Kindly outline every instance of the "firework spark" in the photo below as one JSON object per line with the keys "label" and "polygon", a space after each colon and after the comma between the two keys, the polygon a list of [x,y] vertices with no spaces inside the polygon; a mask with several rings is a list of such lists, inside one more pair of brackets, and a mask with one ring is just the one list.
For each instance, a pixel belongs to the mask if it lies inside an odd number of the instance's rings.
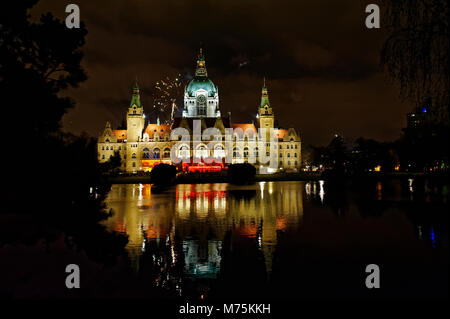
{"label": "firework spark", "polygon": [[178,74],[175,78],[171,79],[169,76],[155,83],[153,91],[154,92],[153,101],[153,115],[160,118],[161,122],[168,124],[173,120],[175,113],[178,109],[177,105],[183,96],[183,82],[182,75]]}

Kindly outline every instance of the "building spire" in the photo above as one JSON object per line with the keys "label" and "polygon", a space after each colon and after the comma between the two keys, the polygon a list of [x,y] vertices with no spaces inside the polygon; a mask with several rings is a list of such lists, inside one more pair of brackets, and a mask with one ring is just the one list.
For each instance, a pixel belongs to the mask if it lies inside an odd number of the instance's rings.
{"label": "building spire", "polygon": [[268,107],[270,107],[270,104],[268,94],[268,90],[266,85],[266,81],[265,76],[263,80],[263,85],[262,92],[260,108],[264,108],[267,104]]}
{"label": "building spire", "polygon": [[195,74],[196,77],[207,77],[207,75],[206,64],[205,59],[202,48],[201,46],[200,48],[197,60],[197,64]]}
{"label": "building spire", "polygon": [[130,103],[130,107],[134,105],[141,107],[140,96],[140,90],[137,82],[137,78],[136,76],[136,80],[134,85],[133,88],[132,98]]}

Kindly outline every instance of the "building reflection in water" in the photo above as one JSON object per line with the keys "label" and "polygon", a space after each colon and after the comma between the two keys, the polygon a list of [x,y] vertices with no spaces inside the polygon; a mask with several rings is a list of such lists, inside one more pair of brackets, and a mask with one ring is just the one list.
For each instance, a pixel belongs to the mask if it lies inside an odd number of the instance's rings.
{"label": "building reflection in water", "polygon": [[315,199],[319,198],[322,205],[324,204],[325,192],[324,185],[325,183],[323,180],[307,182],[305,182],[305,191],[307,199]]}
{"label": "building reflection in water", "polygon": [[[105,222],[109,229],[128,235],[127,251],[134,268],[139,275],[159,287],[163,287],[180,295],[191,295],[191,286],[208,286],[211,281],[231,278],[244,268],[248,269],[246,276],[254,276],[264,281],[271,272],[274,253],[282,251],[281,245],[287,245],[280,237],[283,233],[295,234],[303,230],[304,192],[309,216],[318,212],[325,213],[331,224],[338,220],[333,212],[343,207],[349,211],[354,221],[356,212],[367,221],[367,217],[373,217],[375,228],[380,226],[379,218],[387,211],[396,211],[408,217],[417,238],[424,241],[431,247],[439,247],[446,233],[445,225],[446,215],[441,213],[441,205],[446,205],[449,192],[448,184],[436,185],[425,180],[406,179],[397,181],[369,181],[344,189],[331,188],[325,181],[296,182],[262,182],[246,186],[233,186],[225,183],[177,185],[162,193],[151,193],[151,185],[114,185],[106,201],[108,207],[113,209],[114,215]],[[204,285],[188,285],[194,281],[208,282]],[[429,205],[429,201],[434,201],[435,208]],[[307,227],[315,227],[310,221]],[[334,226],[341,227],[341,221]]]}
{"label": "building reflection in water", "polygon": [[226,233],[231,232],[232,240],[238,241],[242,238],[253,241],[263,254],[266,270],[270,274],[272,267],[272,257],[277,244],[277,232],[299,227],[303,214],[303,183],[299,182],[276,183],[272,182],[262,182],[254,185],[238,187],[223,183],[211,184],[180,184],[164,193],[152,194],[150,185],[114,185],[107,199],[107,206],[113,209],[114,215],[105,222],[108,228],[128,235],[129,242],[127,248],[130,259],[134,261],[136,268],[142,270],[142,258],[150,254],[149,261],[165,262],[164,270],[170,278],[171,270],[165,267],[179,267],[178,263],[183,262],[183,274],[195,278],[216,278],[221,268],[223,243]]}

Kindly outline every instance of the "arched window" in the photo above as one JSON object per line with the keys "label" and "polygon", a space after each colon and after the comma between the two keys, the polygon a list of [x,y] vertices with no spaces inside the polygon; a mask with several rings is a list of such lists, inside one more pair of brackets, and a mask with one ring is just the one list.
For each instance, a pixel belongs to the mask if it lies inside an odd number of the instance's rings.
{"label": "arched window", "polygon": [[105,147],[103,145],[101,149],[104,150],[105,150]]}
{"label": "arched window", "polygon": [[197,147],[196,153],[196,157],[200,158],[201,157],[208,157],[208,149],[203,145],[201,145]]}
{"label": "arched window", "polygon": [[151,153],[149,149],[148,148],[144,148],[143,151],[143,158],[146,159],[151,159]]}
{"label": "arched window", "polygon": [[164,158],[170,158],[171,152],[169,148],[165,148],[164,151]]}
{"label": "arched window", "polygon": [[239,149],[235,147],[234,149],[233,147],[233,156],[234,158],[238,158],[242,157],[240,155]]}
{"label": "arched window", "polygon": [[214,157],[217,158],[221,158],[225,157],[225,152],[222,145],[221,144],[217,144],[216,146],[215,144],[214,151]]}
{"label": "arched window", "polygon": [[190,153],[189,149],[186,145],[182,145],[184,146],[181,146],[179,150],[178,157],[183,159],[184,158],[188,158],[190,157]]}
{"label": "arched window", "polygon": [[158,148],[154,148],[153,151],[154,159],[160,159],[160,149]]}
{"label": "arched window", "polygon": [[132,153],[132,158],[136,158],[136,153]]}
{"label": "arched window", "polygon": [[106,146],[106,150],[109,150],[109,148],[110,147]]}
{"label": "arched window", "polygon": [[248,151],[248,147],[245,147],[244,150],[244,157],[247,158],[248,158],[249,152]]}

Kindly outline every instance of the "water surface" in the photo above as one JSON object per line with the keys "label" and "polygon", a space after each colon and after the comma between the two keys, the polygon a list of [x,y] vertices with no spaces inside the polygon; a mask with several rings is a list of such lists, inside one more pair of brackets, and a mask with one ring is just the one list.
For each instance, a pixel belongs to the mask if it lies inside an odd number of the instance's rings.
{"label": "water surface", "polygon": [[[113,185],[106,202],[115,214],[105,222],[108,228],[128,235],[127,251],[133,270],[151,286],[162,288],[170,295],[199,298],[228,297],[305,298],[424,297],[448,296],[448,219],[447,214],[448,184],[409,179],[399,180],[373,181],[350,185],[330,184],[323,181],[305,182],[262,182],[247,186],[235,186],[224,183],[208,184],[180,184],[160,193],[152,193],[151,185],[133,184]],[[376,293],[365,288],[365,266],[373,263],[380,265],[383,287]]]}

